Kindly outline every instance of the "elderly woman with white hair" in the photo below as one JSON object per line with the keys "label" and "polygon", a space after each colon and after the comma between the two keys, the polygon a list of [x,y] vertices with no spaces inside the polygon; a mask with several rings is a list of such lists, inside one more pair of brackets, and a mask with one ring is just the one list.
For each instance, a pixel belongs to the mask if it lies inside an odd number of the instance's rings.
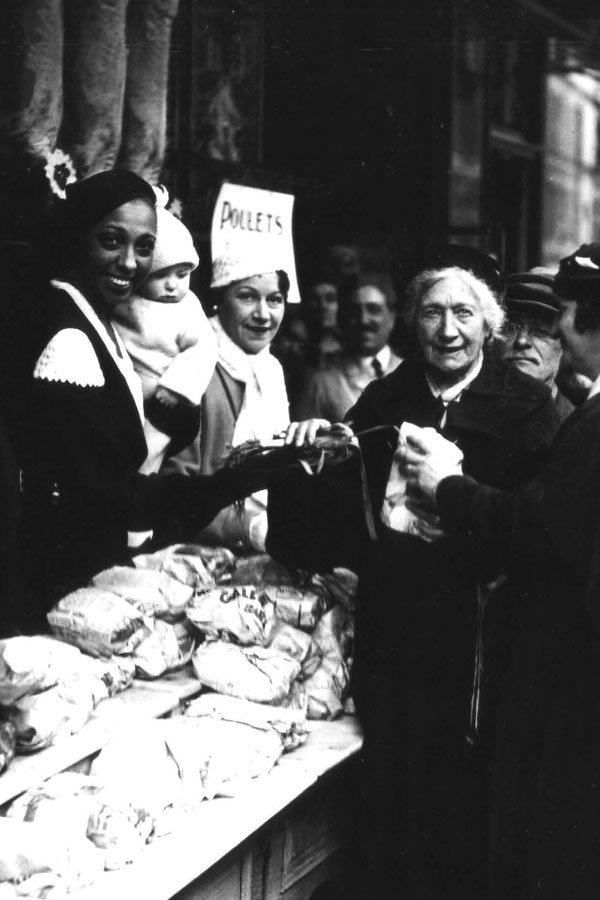
{"label": "elderly woman with white hair", "polygon": [[[293,496],[288,485],[271,494],[269,551],[283,562],[310,568],[312,564],[358,566],[359,584],[352,693],[365,734],[363,774],[365,779],[360,815],[365,824],[354,858],[361,861],[354,881],[361,896],[392,896],[419,898],[459,897],[463,900],[482,896],[484,879],[486,787],[477,732],[481,685],[482,607],[487,585],[500,575],[493,559],[479,560],[469,536],[447,537],[429,511],[416,508],[404,491],[397,450],[404,423],[434,428],[463,451],[463,471],[488,484],[514,486],[526,480],[560,423],[547,388],[508,366],[490,348],[503,323],[501,275],[490,256],[470,248],[450,246],[434,258],[409,284],[404,316],[415,339],[416,353],[390,374],[370,384],[345,418],[359,437],[377,540],[369,540],[356,517],[348,511],[349,488],[339,467],[320,488],[322,502],[308,480]],[[326,503],[327,513],[319,518],[320,502]]]}

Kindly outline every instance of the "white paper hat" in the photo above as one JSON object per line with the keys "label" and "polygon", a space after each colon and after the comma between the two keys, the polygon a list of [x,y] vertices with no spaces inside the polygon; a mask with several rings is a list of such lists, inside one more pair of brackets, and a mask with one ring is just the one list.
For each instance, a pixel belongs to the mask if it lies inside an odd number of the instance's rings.
{"label": "white paper hat", "polygon": [[286,268],[274,260],[272,255],[265,253],[249,253],[247,254],[239,254],[234,257],[229,256],[216,258],[213,262],[211,288],[223,287],[235,282],[255,276],[277,271]]}
{"label": "white paper hat", "polygon": [[282,270],[286,272],[290,281],[288,302],[300,302],[295,265],[292,225],[293,195],[259,189],[225,182],[221,187],[213,213],[211,232],[211,247],[213,259],[211,287],[218,288],[254,276]]}

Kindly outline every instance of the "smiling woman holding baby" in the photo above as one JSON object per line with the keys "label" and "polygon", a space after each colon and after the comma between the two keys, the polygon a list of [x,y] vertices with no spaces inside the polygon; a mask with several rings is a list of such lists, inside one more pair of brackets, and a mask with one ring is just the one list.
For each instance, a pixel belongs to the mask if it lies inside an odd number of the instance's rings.
{"label": "smiling woman holding baby", "polygon": [[21,611],[19,628],[28,631],[44,630],[46,612],[60,596],[88,582],[97,571],[128,558],[128,532],[152,529],[175,517],[181,533],[190,537],[220,509],[264,483],[243,481],[235,472],[222,472],[210,477],[182,478],[138,474],[148,452],[143,430],[144,406],[140,380],[112,319],[115,309],[139,291],[151,269],[157,234],[156,195],[150,184],[130,171],[114,169],[94,175],[68,186],[66,196],[46,231],[49,281],[41,283],[31,300],[27,334],[20,343],[23,378],[21,412],[15,440],[20,466],[24,537],[28,555],[31,595]]}
{"label": "smiling woman holding baby", "polygon": [[[317,519],[309,479],[295,495],[283,484],[279,503],[272,487],[269,551],[283,562],[310,568],[312,551],[320,564],[358,566],[359,583],[352,692],[365,733],[361,818],[366,824],[356,852],[358,895],[399,896],[415,898],[479,897],[485,876],[485,783],[467,740],[476,740],[477,689],[473,706],[478,630],[478,600],[488,583],[500,575],[492,559],[479,560],[469,539],[445,536],[431,511],[419,508],[397,488],[402,481],[396,455],[400,433],[409,428],[432,428],[445,435],[464,460],[464,469],[498,485],[515,485],[525,480],[559,424],[547,389],[498,360],[491,347],[503,321],[501,273],[490,256],[471,248],[451,246],[429,258],[408,286],[404,317],[414,339],[415,353],[390,374],[370,384],[346,418],[359,437],[377,540],[367,540],[356,517],[347,511],[350,489],[337,470],[330,478],[327,515]],[[411,515],[393,515],[394,500],[404,505]],[[415,518],[423,523],[423,528],[407,527]]]}

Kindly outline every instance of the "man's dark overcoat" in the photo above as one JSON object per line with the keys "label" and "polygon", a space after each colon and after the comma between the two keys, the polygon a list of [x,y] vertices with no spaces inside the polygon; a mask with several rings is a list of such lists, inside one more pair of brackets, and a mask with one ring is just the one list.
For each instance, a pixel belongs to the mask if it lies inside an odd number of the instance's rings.
{"label": "man's dark overcoat", "polygon": [[524,488],[508,494],[460,477],[444,479],[437,492],[444,525],[455,534],[474,533],[482,555],[492,545],[507,562],[508,572],[519,599],[516,634],[500,710],[494,767],[496,774],[495,832],[496,838],[493,874],[494,900],[541,898],[548,900],[581,900],[598,895],[600,880],[600,395],[581,405],[562,426],[538,475]]}

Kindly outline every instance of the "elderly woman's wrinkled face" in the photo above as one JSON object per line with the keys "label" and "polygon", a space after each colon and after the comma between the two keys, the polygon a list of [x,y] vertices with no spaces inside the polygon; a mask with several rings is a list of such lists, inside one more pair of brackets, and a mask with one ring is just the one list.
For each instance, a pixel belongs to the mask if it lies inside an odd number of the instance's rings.
{"label": "elderly woman's wrinkled face", "polygon": [[279,280],[276,272],[253,276],[231,284],[226,288],[224,297],[218,308],[218,317],[223,328],[232,341],[247,353],[255,354],[266,348],[273,340],[281,324],[285,309],[285,298],[279,287]]}
{"label": "elderly woman's wrinkled face", "polygon": [[415,320],[416,334],[428,367],[434,380],[440,384],[453,384],[465,377],[478,361],[489,329],[479,300],[468,287],[455,278],[447,277],[435,282],[422,297],[417,307]]}
{"label": "elderly woman's wrinkled face", "polygon": [[92,305],[96,307],[111,307],[129,298],[142,282],[150,270],[156,238],[156,212],[145,200],[133,200],[122,205],[108,214],[92,227],[86,241],[84,257],[76,263],[75,279]]}

